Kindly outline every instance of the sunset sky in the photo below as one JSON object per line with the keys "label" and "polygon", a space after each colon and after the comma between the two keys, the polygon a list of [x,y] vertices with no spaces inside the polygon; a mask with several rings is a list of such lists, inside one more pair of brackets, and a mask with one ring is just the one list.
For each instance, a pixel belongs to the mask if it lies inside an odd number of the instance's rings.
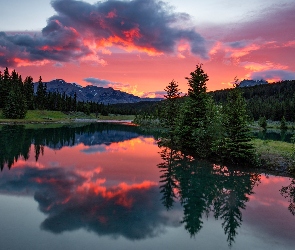
{"label": "sunset sky", "polygon": [[182,92],[187,92],[187,83],[185,79],[198,63],[202,63],[204,71],[209,75],[208,90],[214,90],[228,88],[235,77],[239,79],[264,79],[270,82],[295,79],[295,0],[250,0],[246,1],[236,0],[208,0],[204,1],[184,0],[157,1],[153,0],[106,0],[102,1],[92,0],[77,1],[73,0],[28,0],[24,1],[14,0],[6,1],[0,0],[1,11],[0,34],[0,71],[5,68],[14,69],[24,77],[30,75],[37,81],[40,75],[46,82],[60,77],[68,82],[74,82],[84,86],[91,84],[98,86],[111,87],[143,97],[152,97],[161,96],[165,87],[173,79],[178,82]]}

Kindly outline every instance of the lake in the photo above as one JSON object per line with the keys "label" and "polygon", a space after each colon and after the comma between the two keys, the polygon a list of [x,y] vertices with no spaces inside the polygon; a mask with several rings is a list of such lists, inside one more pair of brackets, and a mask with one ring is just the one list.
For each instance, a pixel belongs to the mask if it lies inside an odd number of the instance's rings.
{"label": "lake", "polygon": [[142,131],[136,126],[102,123],[65,125],[58,128],[42,125],[38,128],[5,125],[0,127],[0,227],[1,231],[0,249],[155,249],[294,249],[295,241],[295,181],[289,178],[260,174],[236,168],[221,166],[203,161],[198,161],[191,157],[165,147],[158,147],[155,135]]}

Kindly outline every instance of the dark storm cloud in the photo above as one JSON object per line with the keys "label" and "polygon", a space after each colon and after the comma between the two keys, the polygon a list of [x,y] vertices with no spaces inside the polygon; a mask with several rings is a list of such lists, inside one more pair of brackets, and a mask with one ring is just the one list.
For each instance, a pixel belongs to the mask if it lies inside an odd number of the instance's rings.
{"label": "dark storm cloud", "polygon": [[254,72],[252,73],[250,77],[250,78],[255,80],[266,79],[272,79],[289,80],[294,80],[295,78],[295,72],[284,70],[264,70],[266,71]]}
{"label": "dark storm cloud", "polygon": [[190,44],[192,53],[203,58],[208,57],[205,39],[192,28],[180,27],[191,19],[187,14],[174,12],[166,3],[153,0],[139,0],[125,1],[111,0],[97,3],[92,5],[83,1],[65,0],[56,0],[51,2],[53,8],[56,10],[57,14],[49,18],[47,22],[47,26],[43,28],[42,33],[34,35],[30,34],[14,34],[0,33],[0,66],[14,66],[21,62],[22,64],[45,60],[49,60],[65,62],[77,60],[88,55],[98,53],[92,50],[89,45],[95,43],[97,50],[101,47],[115,45],[124,47],[130,49],[135,49],[152,53],[173,53],[178,42],[182,40],[187,40]]}
{"label": "dark storm cloud", "polygon": [[113,43],[125,46],[133,45],[139,48],[154,49],[158,52],[170,53],[174,52],[175,46],[179,40],[184,39],[190,42],[192,53],[203,57],[207,57],[207,52],[204,39],[197,32],[191,29],[171,27],[182,22],[186,22],[191,18],[186,14],[173,12],[171,8],[165,3],[154,0],[141,0],[125,1],[111,0],[103,2],[99,2],[93,5],[80,1],[66,0],[55,0],[51,4],[59,14],[51,18],[51,20],[57,20],[67,26],[71,25],[81,32],[89,32],[99,39],[108,39],[117,40]]}
{"label": "dark storm cloud", "polygon": [[107,86],[111,84],[113,84],[113,82],[107,80],[91,77],[90,77],[83,79],[83,80],[94,85],[101,86]]}
{"label": "dark storm cloud", "polygon": [[16,34],[10,35],[3,32],[0,33],[0,66],[14,66],[20,63],[26,64],[27,63],[48,60],[67,62],[68,61],[77,59],[90,53],[89,49],[81,43],[78,34],[71,29],[61,26],[50,34],[43,33],[32,36],[31,34]]}

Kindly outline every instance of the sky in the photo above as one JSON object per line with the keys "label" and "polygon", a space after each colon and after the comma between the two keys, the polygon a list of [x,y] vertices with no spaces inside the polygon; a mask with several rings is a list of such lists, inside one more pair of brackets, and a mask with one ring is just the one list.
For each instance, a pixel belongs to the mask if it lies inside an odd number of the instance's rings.
{"label": "sky", "polygon": [[7,67],[10,71],[14,69],[23,77],[31,75],[36,82],[41,75],[44,82],[56,79],[63,79],[68,82],[74,82],[83,86],[90,85],[115,88],[142,97],[162,97],[166,86],[173,80],[177,81],[181,91],[186,94],[188,87],[186,78],[200,63],[209,77],[207,84],[208,91],[230,88],[236,76],[239,80],[248,79],[274,81],[295,79],[295,0],[250,0],[246,1],[236,0],[208,0],[204,1],[186,0],[159,1],[155,0],[106,0],[102,1],[90,0],[28,0],[24,1],[14,0],[6,1],[0,0],[1,11],[0,28],[0,71]]}

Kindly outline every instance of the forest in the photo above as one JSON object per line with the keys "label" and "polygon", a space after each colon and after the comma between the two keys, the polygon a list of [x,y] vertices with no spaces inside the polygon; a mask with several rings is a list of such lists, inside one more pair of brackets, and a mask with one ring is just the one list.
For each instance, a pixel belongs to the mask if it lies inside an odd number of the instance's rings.
{"label": "forest", "polygon": [[[287,80],[271,84],[266,84],[249,87],[245,87],[241,88],[242,94],[246,101],[248,115],[254,120],[257,120],[261,117],[266,117],[266,119],[276,121],[280,121],[284,116],[287,121],[295,122],[295,80]],[[228,95],[232,89],[228,89],[224,90],[220,90],[208,93],[212,96],[216,103],[225,103]]]}
{"label": "forest", "polygon": [[[144,101],[136,103],[128,103],[105,105],[101,103],[87,102],[81,102],[76,100],[76,95],[70,97],[64,93],[54,92],[47,92],[47,86],[42,81],[41,75],[38,81],[37,91],[34,93],[34,84],[32,76],[28,76],[23,80],[21,76],[14,69],[10,74],[8,68],[4,68],[3,74],[0,70],[0,109],[2,109],[5,118],[20,119],[25,117],[27,110],[48,110],[68,112],[73,111],[83,112],[87,114],[94,113],[98,116],[98,114],[106,115],[110,114],[133,115],[143,115],[156,118],[159,118],[161,111],[165,105],[166,100],[160,101]],[[288,121],[295,122],[295,80],[290,81],[283,81],[272,84],[266,84],[240,88],[243,96],[246,101],[246,108],[249,118],[256,121],[263,117],[268,120],[281,121],[283,117]],[[221,105],[225,103],[229,94],[233,89],[216,90],[207,93],[213,98],[215,103]],[[177,102],[184,103],[187,95],[178,99]]]}
{"label": "forest", "polygon": [[107,114],[107,107],[101,103],[77,101],[76,98],[76,94],[73,96],[66,95],[65,93],[53,92],[47,92],[47,86],[42,81],[42,77],[40,76],[37,86],[37,90],[35,94],[33,78],[29,75],[23,80],[21,75],[19,75],[14,69],[10,74],[7,66],[3,73],[0,70],[0,107],[3,111],[3,117],[11,119],[24,119],[28,110],[48,110],[68,112],[71,111],[76,111],[83,112],[87,114],[94,113],[98,115],[99,113],[103,114]]}

